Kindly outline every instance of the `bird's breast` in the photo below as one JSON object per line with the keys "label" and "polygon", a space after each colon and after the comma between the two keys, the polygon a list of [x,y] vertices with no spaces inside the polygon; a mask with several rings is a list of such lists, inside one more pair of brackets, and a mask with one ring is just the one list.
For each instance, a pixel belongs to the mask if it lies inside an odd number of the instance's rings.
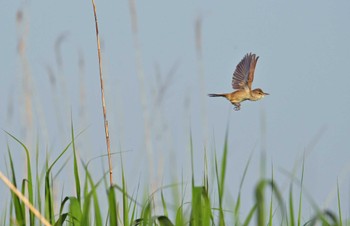
{"label": "bird's breast", "polygon": [[238,102],[236,103],[240,102],[250,99],[250,95],[251,97],[249,90],[248,92],[245,90],[238,90],[236,91],[232,93],[231,92],[228,99],[232,102]]}

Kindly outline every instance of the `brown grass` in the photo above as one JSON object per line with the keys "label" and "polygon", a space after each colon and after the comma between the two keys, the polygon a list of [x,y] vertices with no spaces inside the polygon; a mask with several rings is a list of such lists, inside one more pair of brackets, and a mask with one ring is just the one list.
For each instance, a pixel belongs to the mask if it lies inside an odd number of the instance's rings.
{"label": "brown grass", "polygon": [[106,140],[108,159],[109,170],[110,178],[110,186],[114,185],[113,184],[113,180],[112,176],[113,174],[112,170],[111,155],[110,141],[107,116],[107,111],[105,102],[104,87],[104,83],[102,69],[102,60],[100,42],[98,24],[96,9],[96,6],[94,0],[92,0],[93,10],[94,11],[95,25],[96,30],[97,46],[98,54],[99,66],[100,86],[101,90],[102,108],[103,110],[104,124]]}

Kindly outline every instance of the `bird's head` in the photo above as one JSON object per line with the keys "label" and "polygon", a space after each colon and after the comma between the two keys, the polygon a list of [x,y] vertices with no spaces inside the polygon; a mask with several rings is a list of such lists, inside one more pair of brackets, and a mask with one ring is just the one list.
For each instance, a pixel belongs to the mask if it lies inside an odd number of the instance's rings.
{"label": "bird's head", "polygon": [[253,90],[252,91],[252,95],[255,99],[256,97],[256,100],[260,99],[267,95],[269,95],[268,93],[264,93],[262,89],[258,88]]}

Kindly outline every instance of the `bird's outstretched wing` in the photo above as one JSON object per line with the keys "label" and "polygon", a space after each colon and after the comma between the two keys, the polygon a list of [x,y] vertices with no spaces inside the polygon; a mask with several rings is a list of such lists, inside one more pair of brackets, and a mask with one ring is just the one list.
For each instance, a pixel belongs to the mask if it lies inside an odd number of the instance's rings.
{"label": "bird's outstretched wing", "polygon": [[233,74],[232,85],[233,89],[244,89],[248,88],[251,89],[251,87],[254,77],[254,73],[256,65],[257,62],[259,57],[255,57],[257,55],[250,53],[245,55],[245,56],[236,67],[236,69]]}

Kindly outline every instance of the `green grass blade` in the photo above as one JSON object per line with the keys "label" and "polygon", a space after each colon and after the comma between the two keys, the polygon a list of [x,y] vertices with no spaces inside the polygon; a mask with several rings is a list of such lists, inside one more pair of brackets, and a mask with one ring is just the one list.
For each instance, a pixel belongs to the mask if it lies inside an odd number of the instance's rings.
{"label": "green grass blade", "polygon": [[317,222],[321,222],[321,225],[324,226],[338,226],[339,224],[336,216],[333,212],[326,210],[327,211],[319,212],[309,221],[304,225],[310,225],[312,226],[317,225]]}
{"label": "green grass blade", "polygon": [[302,225],[301,224],[301,220],[302,204],[303,185],[304,173],[305,160],[303,157],[302,170],[301,174],[300,189],[299,199],[298,216],[298,226]]}
{"label": "green grass blade", "polygon": [[217,155],[215,151],[214,159],[215,173],[215,174],[217,186],[219,199],[219,209],[221,205],[220,200],[221,195],[220,192],[221,191],[220,184],[220,179],[218,167]]}
{"label": "green grass blade", "polygon": [[291,183],[290,187],[289,196],[289,208],[290,220],[290,224],[291,226],[295,226],[294,211],[293,196],[293,188]]}
{"label": "green grass blade", "polygon": [[174,226],[174,225],[167,216],[161,216],[157,217],[157,218],[159,226]]}
{"label": "green grass blade", "polygon": [[202,192],[202,187],[194,187],[192,190],[192,200],[191,204],[192,204],[190,224],[192,226],[200,226],[205,224],[202,221],[202,216],[203,214],[201,210],[202,202],[201,196]]}
{"label": "green grass blade", "polygon": [[54,201],[52,196],[53,193],[52,188],[53,190],[51,175],[51,171],[53,167],[57,162],[63,155],[68,149],[72,143],[71,141],[63,150],[60,154],[47,169],[45,173],[45,217],[50,220],[48,221],[52,224],[55,224],[54,211]]}
{"label": "green grass blade", "polygon": [[207,152],[205,148],[204,153],[204,167],[203,182],[205,190],[208,191],[209,189],[209,181],[208,176],[209,178],[208,171],[208,167]]}
{"label": "green grass blade", "polygon": [[79,171],[77,162],[77,158],[75,142],[74,129],[73,122],[71,119],[71,137],[72,141],[73,155],[74,173],[75,185],[76,194],[79,204],[81,204],[81,188],[79,175]]}
{"label": "green grass blade", "polygon": [[143,226],[153,225],[152,218],[151,202],[149,201],[147,201],[145,206],[143,207],[142,212],[141,221]]}
{"label": "green grass blade", "polygon": [[192,190],[195,186],[194,175],[194,155],[193,157],[194,153],[193,148],[192,133],[190,128],[190,147],[191,161],[191,165],[192,181],[191,179],[192,183]]}
{"label": "green grass blade", "polygon": [[39,142],[37,141],[36,147],[36,151],[35,156],[36,154],[35,161],[35,171],[36,179],[35,183],[36,187],[35,191],[36,193],[36,197],[37,209],[38,209],[40,213],[42,209],[42,205],[41,188],[40,190],[41,184],[42,174],[39,173]]}
{"label": "green grass blade", "polygon": [[175,225],[180,226],[181,226],[185,225],[184,208],[183,210],[184,204],[184,189],[185,191],[184,185],[184,181],[183,174],[181,174],[181,202],[179,207],[177,208],[175,221]]}
{"label": "green grass blade", "polygon": [[[21,188],[21,192],[25,197],[26,183],[26,179],[23,179],[22,181]],[[26,215],[25,208],[26,208],[23,202],[23,200],[21,204],[21,205],[23,209],[24,217],[24,219],[26,219]],[[26,225],[26,223],[25,221],[23,225]]]}
{"label": "green grass blade", "polygon": [[81,219],[81,224],[82,226],[87,225],[91,225],[90,208],[91,204],[92,192],[91,192],[86,196],[84,197],[84,201],[82,214]]}
{"label": "green grass blade", "polygon": [[115,191],[113,186],[110,186],[108,190],[108,196],[109,214],[109,220],[110,226],[117,226],[118,224],[117,207]]}
{"label": "green grass blade", "polygon": [[129,225],[129,218],[128,213],[129,215],[128,197],[127,188],[125,178],[123,166],[123,164],[121,164],[122,168],[122,189],[123,211],[123,219],[124,225]]}
{"label": "green grass blade", "polygon": [[69,197],[65,197],[61,202],[60,207],[59,215],[62,215],[65,205],[69,200]]}
{"label": "green grass blade", "polygon": [[54,224],[55,223],[54,218],[54,207],[52,193],[53,193],[52,189],[52,185],[50,177],[50,172],[48,171],[46,172],[45,181],[45,217],[50,220],[48,221],[52,224]]}
{"label": "green grass blade", "polygon": [[211,208],[208,194],[207,193],[204,186],[199,186],[201,187],[195,187],[192,191],[192,201],[191,220],[190,218],[191,224],[189,225],[196,226],[207,226],[211,225],[212,217]]}
{"label": "green grass blade", "polygon": [[206,187],[203,187],[202,193],[203,205],[203,210],[202,210],[204,214],[204,221],[205,225],[214,225],[214,221],[212,211],[211,211],[212,209],[210,199]]}
{"label": "green grass blade", "polygon": [[241,194],[240,191],[237,197],[237,199],[234,210],[234,214],[235,224],[236,226],[240,225],[240,218],[239,214],[241,201]]}
{"label": "green grass blade", "polygon": [[[271,186],[271,195],[270,202],[269,217],[269,226],[272,226],[273,218],[273,200],[274,190],[274,186]],[[273,183],[273,178],[274,180],[273,171],[273,165],[272,168],[272,185]]]}
{"label": "green grass blade", "polygon": [[86,166],[84,166],[85,174],[83,189],[83,197],[87,196],[89,193],[89,183],[88,174]]}
{"label": "green grass blade", "polygon": [[130,220],[129,222],[134,222],[134,221],[136,214],[136,208],[137,206],[135,202],[132,203],[134,204],[131,203],[128,205],[132,206],[132,210]]}
{"label": "green grass blade", "polygon": [[343,222],[342,217],[341,205],[340,201],[340,197],[339,184],[337,180],[337,200],[338,206],[339,222],[339,226],[340,226],[344,225],[341,223]]}
{"label": "green grass blade", "polygon": [[96,187],[95,185],[92,191],[94,204],[94,208],[95,224],[98,225],[102,225],[102,218],[99,204],[97,195],[96,191]]}
{"label": "green grass blade", "polygon": [[136,201],[133,200],[137,200],[138,190],[139,192],[139,184],[140,186],[139,182],[138,185],[136,193],[136,197],[134,199],[134,195],[132,196],[132,200],[131,198],[129,205],[131,210],[131,205],[132,207],[131,216],[129,222],[134,222],[134,221],[136,214],[136,209],[137,205]]}
{"label": "green grass blade", "polygon": [[55,226],[59,226],[63,225],[68,215],[68,213],[63,213],[64,208],[66,203],[69,201],[69,197],[65,197],[61,202],[60,207],[59,216],[56,222],[55,221]]}
{"label": "green grass blade", "polygon": [[[91,189],[91,192],[94,204],[94,215],[95,225],[100,226],[102,226],[102,218],[99,204],[96,190],[99,185],[101,184],[102,180],[102,179],[96,184],[95,185],[93,181],[91,175],[88,170],[86,165],[84,165],[86,179],[90,185]],[[87,192],[86,195],[89,195]]]}
{"label": "green grass blade", "polygon": [[80,226],[81,225],[82,213],[81,206],[78,199],[75,197],[69,197],[70,204],[69,207],[69,217],[71,224],[72,225],[76,226]]}
{"label": "green grass blade", "polygon": [[161,198],[163,209],[164,215],[167,216],[168,216],[167,204],[166,203],[163,192],[163,188],[161,191]]}
{"label": "green grass blade", "polygon": [[253,152],[252,151],[247,162],[245,166],[245,168],[240,182],[239,191],[237,197],[237,201],[234,208],[234,211],[235,225],[239,225],[240,220],[239,219],[239,213],[241,201],[241,191],[247,174],[248,170],[252,157]]}
{"label": "green grass blade", "polygon": [[[16,219],[15,218],[14,216],[13,218],[13,213],[14,205],[12,201],[10,204],[10,206],[9,219]],[[14,221],[10,220],[11,224],[10,222],[10,226],[14,225],[13,224],[13,222]],[[4,225],[6,225],[5,223]]]}
{"label": "green grass blade", "polygon": [[[25,223],[25,218],[24,207],[21,202],[19,198],[12,192],[11,191],[12,199],[12,203],[14,208],[16,223],[20,225],[24,225]],[[9,146],[7,145],[8,152],[11,172],[12,181],[13,185],[17,188],[16,177],[13,162],[12,157]],[[12,214],[9,215],[12,217]]]}
{"label": "green grass blade", "polygon": [[224,189],[225,183],[226,167],[227,163],[228,143],[228,126],[226,130],[224,145],[223,154],[223,155],[221,163],[221,168],[220,175],[219,175],[217,159],[216,152],[215,155],[215,170],[216,174],[218,191],[219,207],[219,223],[218,225],[224,226],[225,224],[224,214],[223,209],[223,205]]}
{"label": "green grass blade", "polygon": [[264,225],[266,224],[265,217],[265,201],[264,194],[265,180],[261,180],[258,184],[257,186],[255,195],[257,207],[257,225]]}
{"label": "green grass blade", "polygon": [[68,213],[63,213],[65,214],[59,215],[59,217],[56,222],[54,226],[62,226],[65,222],[66,219],[68,215]]}
{"label": "green grass blade", "polygon": [[242,226],[247,226],[249,225],[252,218],[257,209],[257,208],[258,207],[256,203],[249,212],[248,215],[245,220]]}
{"label": "green grass blade", "polygon": [[183,211],[183,207],[182,205],[177,209],[176,214],[175,221],[175,225],[179,226],[182,225],[180,226],[184,225],[184,220]]}
{"label": "green grass blade", "polygon": [[224,192],[224,188],[226,172],[227,159],[228,147],[228,127],[226,131],[225,138],[224,147],[222,160],[221,165],[220,185],[220,189],[219,194],[220,194],[219,198],[220,202],[220,208],[222,208],[222,203]]}
{"label": "green grass blade", "polygon": [[[266,225],[265,212],[266,212],[265,207],[265,188],[268,184],[274,192],[272,193],[276,198],[278,202],[280,209],[281,209],[282,221],[283,222],[285,213],[284,206],[281,194],[279,190],[276,186],[274,182],[271,180],[260,180],[260,181],[256,187],[255,191],[255,195],[257,208],[257,225]],[[270,213],[270,221],[272,221],[272,217]]]}
{"label": "green grass blade", "polygon": [[[34,204],[33,191],[33,186],[31,162],[30,158],[30,154],[28,149],[21,141],[11,134],[6,131],[5,131],[7,134],[19,144],[21,145],[24,150],[26,155],[27,169],[27,180],[28,184],[27,188],[28,192],[28,199],[31,204]],[[31,212],[29,212],[29,219],[30,225],[34,225],[34,214]]]}

